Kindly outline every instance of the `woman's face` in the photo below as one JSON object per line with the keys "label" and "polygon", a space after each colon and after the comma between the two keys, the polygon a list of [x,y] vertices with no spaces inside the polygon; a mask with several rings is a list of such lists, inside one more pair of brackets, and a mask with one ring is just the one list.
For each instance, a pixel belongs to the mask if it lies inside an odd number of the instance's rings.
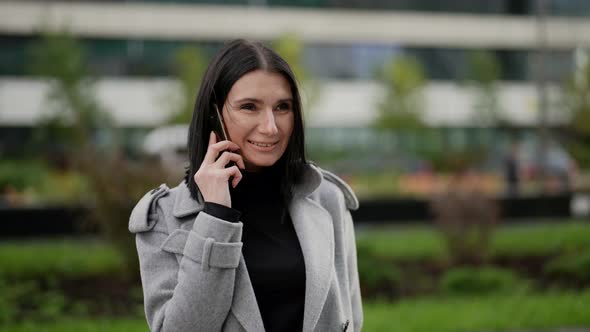
{"label": "woman's face", "polygon": [[235,82],[229,93],[223,108],[223,117],[229,139],[240,147],[240,153],[244,160],[247,170],[256,171],[274,164],[280,159],[287,147],[294,125],[293,98],[289,83],[281,74],[260,70],[256,70],[248,73]]}

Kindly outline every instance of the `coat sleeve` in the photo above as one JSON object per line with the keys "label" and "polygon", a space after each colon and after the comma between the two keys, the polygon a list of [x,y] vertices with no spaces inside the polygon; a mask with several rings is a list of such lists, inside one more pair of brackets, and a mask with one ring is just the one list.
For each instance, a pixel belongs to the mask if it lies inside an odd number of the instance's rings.
{"label": "coat sleeve", "polygon": [[[136,243],[140,265],[140,271],[143,290],[146,318],[151,331],[220,331],[231,307],[236,269],[239,263],[242,245],[241,240],[242,223],[231,223],[214,217],[204,212],[198,214],[192,228],[188,230],[176,230],[170,234],[168,233],[163,211],[160,206],[156,205],[156,211],[148,214],[148,224],[153,225],[149,230],[136,232]],[[130,224],[138,224],[137,217],[132,214]]]}
{"label": "coat sleeve", "polygon": [[349,278],[349,284],[352,308],[354,331],[361,331],[363,323],[363,315],[362,300],[359,281],[359,277],[357,261],[357,256],[355,236],[354,228],[351,214],[349,210],[346,210],[345,215],[345,221],[347,233],[347,263]]}

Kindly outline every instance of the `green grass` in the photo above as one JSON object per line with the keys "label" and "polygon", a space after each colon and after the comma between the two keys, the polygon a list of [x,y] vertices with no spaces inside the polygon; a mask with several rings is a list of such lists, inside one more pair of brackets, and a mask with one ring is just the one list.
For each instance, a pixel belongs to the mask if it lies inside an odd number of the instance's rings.
{"label": "green grass", "polygon": [[[99,240],[70,238],[18,241],[14,240],[0,242],[0,275],[20,277],[46,275],[51,274],[69,277],[73,277],[120,270],[123,263],[121,257],[113,247]],[[552,223],[523,225],[506,225],[499,227],[492,241],[491,247],[493,255],[516,256],[541,256],[562,251],[569,251],[590,247],[590,223],[564,221]],[[430,226],[389,226],[358,231],[357,238],[360,246],[369,247],[373,253],[380,257],[398,260],[417,260],[445,258],[447,254],[445,244],[439,233]]]}
{"label": "green grass", "polygon": [[0,331],[5,332],[78,332],[82,331],[87,332],[148,332],[146,321],[143,319],[135,318],[91,319],[69,319],[65,318],[54,322],[48,323],[27,322],[20,324],[9,325],[4,328],[0,327]]}
{"label": "green grass", "polygon": [[[518,225],[503,225],[498,228],[491,241],[491,251],[494,256],[509,256],[513,257],[532,256],[542,256],[577,249],[590,247],[590,223],[569,221],[551,223]],[[376,256],[398,260],[410,260],[435,259],[446,258],[447,252],[443,237],[431,226],[385,226],[361,231],[357,233],[357,240],[360,246],[370,247]]]}
{"label": "green grass", "polygon": [[386,226],[357,233],[357,241],[360,246],[370,247],[375,255],[386,258],[410,260],[440,258],[446,254],[444,241],[430,226],[414,226],[404,227]]}
{"label": "green grass", "polygon": [[123,262],[118,252],[111,246],[103,242],[92,239],[42,239],[44,240],[8,241],[0,242],[0,276],[15,277],[21,278],[54,275],[69,277],[74,277],[120,271],[122,267]]}
{"label": "green grass", "polygon": [[[410,300],[405,300],[394,304],[382,302],[364,303],[364,332],[392,331],[409,332],[456,332],[497,331],[517,329],[546,329],[569,326],[590,327],[590,316],[587,311],[590,304],[590,289],[580,294],[559,294],[496,296],[479,298],[433,298]],[[44,332],[110,331],[115,332],[120,331],[131,332],[148,331],[144,318],[121,318],[119,319],[63,319],[49,323],[39,323],[29,322],[7,326],[0,331],[23,332],[27,331]]]}
{"label": "green grass", "polygon": [[405,300],[396,304],[384,303],[366,303],[365,308],[365,322],[363,331],[420,332],[434,331],[441,332],[454,332],[495,331],[519,329],[545,329],[574,326],[590,326],[590,316],[587,311],[590,306],[590,290],[580,294],[557,294],[498,296],[481,298],[423,299]]}
{"label": "green grass", "polygon": [[584,222],[563,221],[550,224],[533,224],[525,225],[507,226],[500,228],[492,242],[492,251],[495,255],[524,256],[540,256],[559,252],[575,250],[590,247],[590,222]]}

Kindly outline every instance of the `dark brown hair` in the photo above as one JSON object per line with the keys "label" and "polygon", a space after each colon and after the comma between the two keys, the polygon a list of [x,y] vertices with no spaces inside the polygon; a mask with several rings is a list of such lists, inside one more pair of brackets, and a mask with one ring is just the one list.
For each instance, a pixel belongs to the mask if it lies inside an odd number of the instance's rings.
{"label": "dark brown hair", "polygon": [[304,141],[304,129],[300,95],[295,76],[288,63],[274,51],[260,43],[239,39],[227,43],[212,60],[205,73],[196,100],[188,136],[188,145],[189,165],[187,171],[186,182],[193,198],[198,199],[198,188],[192,177],[197,171],[201,165],[207,150],[210,133],[213,129],[209,120],[216,107],[221,110],[232,87],[241,77],[250,72],[260,70],[281,74],[289,83],[293,99],[294,127],[287,147],[283,155],[275,166],[283,168],[282,174],[281,193],[286,202],[291,198],[293,186],[301,181],[303,167],[306,163]]}

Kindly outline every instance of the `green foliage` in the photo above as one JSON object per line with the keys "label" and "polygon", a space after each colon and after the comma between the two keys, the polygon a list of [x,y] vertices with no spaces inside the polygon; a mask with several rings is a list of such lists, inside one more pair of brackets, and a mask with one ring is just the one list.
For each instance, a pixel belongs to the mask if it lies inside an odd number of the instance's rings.
{"label": "green foliage", "polygon": [[392,262],[380,258],[374,254],[372,247],[362,242],[357,245],[358,268],[359,276],[363,288],[373,292],[377,290],[390,293],[385,295],[389,295],[399,288],[401,277],[400,272]]}
{"label": "green foliage", "polygon": [[88,197],[88,184],[85,177],[74,171],[63,171],[50,169],[44,162],[33,160],[2,160],[0,163],[0,191],[13,198],[7,198],[8,204],[17,206],[31,204],[79,203]]}
{"label": "green foliage", "polygon": [[303,58],[304,44],[303,42],[296,33],[285,33],[280,36],[271,43],[272,49],[280,55],[289,65],[293,71],[296,77],[300,82],[304,82],[309,78],[309,74],[305,69],[303,63]]}
{"label": "green foliage", "polygon": [[471,267],[463,267],[461,268],[454,268],[447,271],[440,280],[439,288],[442,293],[456,295],[467,295],[471,294],[476,295],[505,293],[519,290],[526,287],[526,283],[518,278],[511,270],[502,269],[493,267],[481,267],[477,268]]}
{"label": "green foliage", "polygon": [[377,171],[354,176],[352,180],[354,183],[355,192],[358,197],[384,197],[391,196],[398,190],[399,182],[399,173],[392,170],[388,171],[378,172]]}
{"label": "green foliage", "polygon": [[110,245],[91,239],[63,239],[59,240],[38,240],[25,242],[21,241],[5,241],[0,243],[0,279],[13,280],[38,279],[78,278],[111,273],[120,273],[124,267],[120,254]]}
{"label": "green foliage", "polygon": [[[433,331],[448,332],[459,332],[543,329],[544,330],[566,326],[590,326],[590,318],[587,313],[587,307],[590,302],[590,290],[579,294],[552,294],[519,296],[473,297],[465,297],[441,299],[433,298],[400,301],[396,303],[364,301],[363,311],[364,315],[363,332],[429,332]],[[70,318],[64,317],[54,321],[42,323],[31,321],[26,321],[16,324],[5,325],[1,331],[22,332],[34,331],[53,332],[76,332],[80,331],[95,332],[109,331],[116,332],[140,332],[149,331],[144,318]]]}
{"label": "green foliage", "polygon": [[29,51],[31,61],[30,70],[33,75],[47,78],[50,85],[47,100],[48,115],[43,118],[36,134],[36,141],[39,145],[50,141],[54,146],[80,148],[86,146],[91,141],[94,131],[99,128],[106,128],[111,126],[112,120],[95,98],[93,83],[86,65],[85,53],[78,41],[66,30],[59,32],[43,32],[39,41],[34,44]]}
{"label": "green foliage", "polygon": [[590,239],[590,224],[573,221],[556,221],[556,222],[534,225],[513,225],[498,228],[492,240],[491,247],[491,255],[494,257],[509,257],[516,258],[529,256],[549,256],[567,252],[582,250],[590,246],[588,239]]}
{"label": "green foliage", "polygon": [[468,79],[479,84],[492,85],[501,77],[502,69],[496,57],[492,52],[479,50],[470,52],[468,56],[469,70],[468,75]]}
{"label": "green foliage", "polygon": [[365,246],[370,247],[371,253],[382,259],[395,261],[424,260],[443,260],[447,255],[444,239],[430,227],[418,226],[409,226],[405,227],[380,227],[360,232],[357,233],[357,247]]}
{"label": "green foliage", "polygon": [[511,330],[545,330],[559,328],[566,326],[590,326],[590,316],[587,309],[590,304],[590,289],[580,293],[520,294],[506,294],[498,296],[475,297],[427,298],[403,300],[394,304],[383,302],[365,302],[364,309],[364,322],[363,331],[388,332],[428,332],[432,331],[445,332],[502,331]]}
{"label": "green foliage", "polygon": [[568,280],[574,280],[580,283],[590,283],[590,246],[584,250],[572,252],[564,254],[554,259],[547,264],[544,270],[545,273],[549,275],[564,278]]}
{"label": "green foliage", "polygon": [[133,208],[145,193],[160,185],[166,176],[159,164],[155,163],[133,163],[125,159],[104,157],[100,161],[94,156],[88,156],[88,159],[84,160],[83,167],[90,180],[93,191],[93,202],[94,206],[92,220],[98,225],[102,235],[118,250],[121,255],[128,273],[137,273],[139,265],[133,234],[129,233],[128,228],[129,217]]}
{"label": "green foliage", "polygon": [[386,129],[419,129],[425,127],[422,119],[423,105],[423,101],[422,90],[426,81],[424,71],[420,63],[413,58],[407,57],[396,57],[384,67],[379,78],[385,89],[385,93],[384,100],[379,103],[378,108],[379,114],[374,124],[375,128]]}
{"label": "green foliage", "polygon": [[[529,225],[506,225],[497,227],[490,241],[490,257],[520,258],[530,256],[534,257],[555,255],[564,252],[571,252],[580,251],[589,246],[590,230],[590,224],[565,220],[541,224]],[[429,226],[406,225],[402,226],[377,227],[356,233],[358,246],[365,245],[371,247],[371,252],[380,258],[394,261],[425,260],[445,261],[450,257],[444,238],[433,228]]]}
{"label": "green foliage", "polygon": [[8,282],[4,280],[0,279],[0,325],[14,322],[21,321],[25,318],[41,321],[53,320],[59,318],[65,311],[67,305],[67,301],[63,294],[55,290],[43,290],[40,286],[39,282],[30,280],[26,281]]}
{"label": "green foliage", "polygon": [[468,60],[469,64],[468,80],[467,83],[475,89],[476,101],[474,107],[476,111],[474,122],[479,124],[496,125],[506,125],[508,121],[504,119],[497,95],[497,89],[496,82],[500,79],[502,70],[500,64],[494,54],[488,51],[474,51],[469,54]]}
{"label": "green foliage", "polygon": [[180,88],[178,99],[173,102],[174,108],[172,111],[172,115],[168,121],[170,123],[181,124],[185,124],[191,121],[196,96],[200,87],[201,81],[206,69],[207,61],[201,50],[195,47],[185,47],[178,50],[174,56],[174,63],[175,75],[179,82]]}
{"label": "green foliage", "polygon": [[26,162],[7,160],[2,160],[0,163],[0,188],[11,187],[16,190],[21,191],[34,187],[41,182],[44,178],[48,176],[49,170],[43,163],[30,161]]}
{"label": "green foliage", "polygon": [[106,331],[113,332],[147,332],[149,329],[145,319],[141,318],[74,318],[63,317],[58,320],[50,322],[42,323],[32,321],[28,321],[8,326],[6,330],[0,329],[0,331],[23,332],[41,331],[46,332],[77,332],[81,331],[88,332],[102,332]]}
{"label": "green foliage", "polygon": [[473,166],[481,163],[487,155],[485,149],[477,149],[473,148],[462,151],[456,151],[449,149],[443,149],[436,151],[420,151],[419,154],[425,159],[429,161],[435,171],[443,173],[454,173],[466,170]]}
{"label": "green foliage", "polygon": [[305,68],[303,61],[303,55],[305,46],[301,38],[295,33],[284,33],[272,42],[271,45],[272,49],[280,55],[289,65],[294,73],[299,84],[301,97],[302,97],[303,111],[307,112],[318,99],[320,94],[320,86],[313,78],[309,72]]}
{"label": "green foliage", "polygon": [[563,106],[570,116],[570,120],[568,126],[570,139],[567,145],[569,151],[578,162],[582,168],[586,168],[590,167],[590,62],[588,59],[588,54],[580,56],[580,63],[571,77],[567,82],[564,89],[563,102]]}

